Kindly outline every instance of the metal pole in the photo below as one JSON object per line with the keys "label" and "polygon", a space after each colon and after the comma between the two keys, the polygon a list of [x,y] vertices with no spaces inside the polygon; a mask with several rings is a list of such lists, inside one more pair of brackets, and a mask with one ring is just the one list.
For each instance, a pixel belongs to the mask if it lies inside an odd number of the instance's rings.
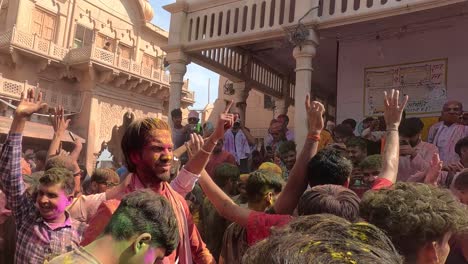
{"label": "metal pole", "polygon": [[210,104],[210,80],[211,80],[209,77],[208,82],[208,104]]}

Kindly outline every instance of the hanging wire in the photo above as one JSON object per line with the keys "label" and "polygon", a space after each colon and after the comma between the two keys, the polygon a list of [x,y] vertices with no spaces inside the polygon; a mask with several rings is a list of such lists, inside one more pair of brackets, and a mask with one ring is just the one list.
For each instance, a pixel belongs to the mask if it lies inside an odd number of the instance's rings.
{"label": "hanging wire", "polygon": [[301,46],[301,45],[307,38],[309,34],[309,32],[305,26],[302,22],[303,19],[307,16],[314,10],[319,8],[319,6],[317,6],[310,8],[298,21],[296,26],[293,30],[289,32],[289,41],[296,46]]}

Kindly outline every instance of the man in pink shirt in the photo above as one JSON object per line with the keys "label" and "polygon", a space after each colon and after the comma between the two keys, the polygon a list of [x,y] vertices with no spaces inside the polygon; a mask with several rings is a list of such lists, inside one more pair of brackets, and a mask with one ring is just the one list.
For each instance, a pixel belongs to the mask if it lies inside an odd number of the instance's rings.
{"label": "man in pink shirt", "polygon": [[210,175],[213,179],[214,175],[214,171],[217,166],[223,163],[228,163],[233,165],[237,165],[235,157],[230,153],[224,150],[223,151],[224,139],[220,139],[217,143],[209,160],[205,168],[209,176]]}
{"label": "man in pink shirt", "polygon": [[409,118],[402,121],[399,128],[400,142],[400,154],[397,181],[407,181],[409,177],[419,171],[423,171],[427,169],[434,153],[438,153],[438,148],[434,145],[421,140],[421,133],[424,127],[424,123],[418,118]]}

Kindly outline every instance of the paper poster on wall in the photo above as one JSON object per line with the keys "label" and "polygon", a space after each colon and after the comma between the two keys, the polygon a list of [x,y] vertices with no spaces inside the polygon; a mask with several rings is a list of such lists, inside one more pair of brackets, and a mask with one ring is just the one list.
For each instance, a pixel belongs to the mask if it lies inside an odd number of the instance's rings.
{"label": "paper poster on wall", "polygon": [[447,98],[447,91],[446,87],[447,81],[447,58],[428,61],[388,66],[365,68],[364,95],[364,116],[374,116],[383,114],[383,92],[393,89],[397,89],[410,98],[406,108],[407,115],[415,114],[420,115],[424,114],[439,113],[443,105]]}

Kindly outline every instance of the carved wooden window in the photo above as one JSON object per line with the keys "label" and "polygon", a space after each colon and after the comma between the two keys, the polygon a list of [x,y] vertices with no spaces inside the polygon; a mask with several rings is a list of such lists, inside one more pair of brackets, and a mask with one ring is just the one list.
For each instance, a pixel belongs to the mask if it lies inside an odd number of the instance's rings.
{"label": "carved wooden window", "polygon": [[99,34],[96,36],[95,43],[99,49],[100,48],[107,50],[111,52],[114,52],[115,48],[115,45],[114,40],[102,34]]}
{"label": "carved wooden window", "polygon": [[36,7],[33,11],[32,18],[32,33],[35,34],[39,37],[46,40],[54,41],[55,37],[57,22],[56,16],[37,8]]}
{"label": "carved wooden window", "polygon": [[158,58],[152,56],[147,54],[143,54],[142,61],[142,66],[145,67],[151,68],[151,67],[155,68],[159,67],[158,60]]}
{"label": "carved wooden window", "polygon": [[125,45],[119,44],[120,57],[123,58],[127,59],[131,59],[132,55],[132,48],[129,47]]}
{"label": "carved wooden window", "polygon": [[86,46],[92,45],[94,33],[92,29],[87,28],[81,25],[77,24],[76,27],[75,31],[74,44],[74,48],[80,48]]}

